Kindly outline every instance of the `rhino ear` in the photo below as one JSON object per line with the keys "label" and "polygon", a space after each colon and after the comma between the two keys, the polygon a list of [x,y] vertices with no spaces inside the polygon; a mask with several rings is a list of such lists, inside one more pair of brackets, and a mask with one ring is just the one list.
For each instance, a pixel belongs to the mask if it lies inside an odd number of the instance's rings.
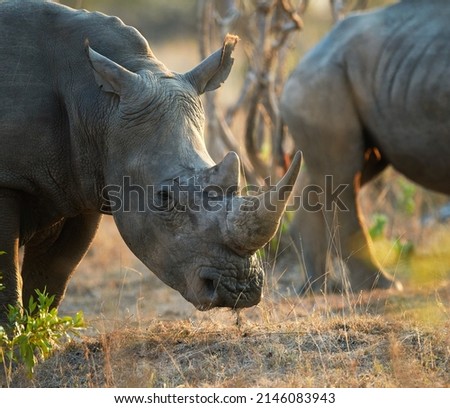
{"label": "rhino ear", "polygon": [[234,60],[231,55],[239,38],[238,36],[227,34],[224,40],[222,48],[218,50],[205,59],[200,64],[184,75],[187,80],[192,84],[197,91],[199,95],[205,92],[217,89],[227,78],[231,70]]}
{"label": "rhino ear", "polygon": [[86,41],[86,52],[95,77],[96,82],[103,91],[114,93],[120,96],[122,96],[138,82],[139,76],[111,60],[89,47],[89,45]]}

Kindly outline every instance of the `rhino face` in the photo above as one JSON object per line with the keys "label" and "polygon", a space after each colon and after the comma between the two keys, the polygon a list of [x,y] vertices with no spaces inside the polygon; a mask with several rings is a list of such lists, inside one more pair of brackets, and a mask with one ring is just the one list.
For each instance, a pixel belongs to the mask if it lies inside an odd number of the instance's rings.
{"label": "rhino face", "polygon": [[207,169],[196,174],[189,170],[174,179],[159,183],[147,197],[148,208],[146,212],[115,213],[116,222],[125,240],[139,258],[164,282],[181,293],[184,297],[199,309],[205,310],[215,307],[243,308],[257,304],[261,298],[263,282],[263,270],[253,248],[249,250],[240,249],[227,238],[226,224],[230,210],[235,203],[231,189],[227,192],[220,186],[205,185],[201,179],[211,170]]}
{"label": "rhino face", "polygon": [[[218,165],[197,169],[186,169],[174,178],[160,182],[152,186],[145,192],[141,189],[128,190],[129,197],[122,196],[125,211],[114,212],[116,223],[125,241],[135,254],[164,282],[181,293],[184,297],[200,310],[206,310],[215,307],[243,308],[257,304],[261,299],[263,283],[263,270],[255,252],[271,239],[276,232],[289,195],[300,168],[301,154],[297,154],[288,172],[273,189],[258,196],[241,196],[238,191],[240,162],[237,155],[231,151]],[[138,192],[144,195],[145,199],[139,196]],[[134,187],[143,185],[137,182]]]}
{"label": "rhino face", "polygon": [[216,307],[242,308],[257,304],[261,300],[264,273],[255,252],[268,242],[276,232],[290,192],[299,172],[301,156],[297,155],[290,169],[274,189],[258,196],[248,197],[239,195],[240,165],[238,156],[231,152],[216,166],[206,151],[203,136],[204,115],[199,96],[203,92],[215,89],[224,81],[231,67],[231,51],[237,39],[233,39],[224,42],[224,47],[185,75],[164,72],[158,75],[148,72],[132,73],[89,48],[89,57],[97,81],[105,92],[112,92],[120,97],[116,114],[111,120],[105,175],[106,186],[103,190],[103,196],[125,242],[138,258],[164,282],[178,291],[201,311]]}

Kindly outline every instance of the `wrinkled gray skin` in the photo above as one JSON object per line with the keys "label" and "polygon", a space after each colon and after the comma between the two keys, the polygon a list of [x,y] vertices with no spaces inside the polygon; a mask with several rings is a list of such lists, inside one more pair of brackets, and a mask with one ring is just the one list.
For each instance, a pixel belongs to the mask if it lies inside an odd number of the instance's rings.
{"label": "wrinkled gray skin", "polygon": [[[0,3],[0,249],[7,252],[0,259],[0,269],[6,289],[0,292],[1,320],[7,304],[26,303],[37,288],[55,295],[55,307],[61,301],[71,274],[86,252],[96,231],[102,212],[112,213],[122,237],[133,252],[161,279],[202,310],[218,306],[238,308],[257,304],[261,297],[264,273],[254,252],[273,237],[286,204],[280,200],[277,214],[243,214],[238,205],[247,199],[233,194],[239,182],[239,158],[231,152],[216,166],[206,151],[203,135],[204,114],[199,95],[217,88],[227,77],[233,61],[230,55],[237,39],[228,36],[223,48],[184,75],[171,72],[154,57],[146,41],[134,28],[126,26],[117,18],[84,11],[76,11],[58,4],[20,1]],[[192,211],[183,209],[183,196],[166,195],[162,186],[172,184],[177,177],[181,182],[194,178],[205,193],[210,183],[225,190],[232,186],[227,195],[219,194],[221,211]],[[105,195],[105,186],[122,186],[125,175],[133,186],[153,186],[155,193],[146,198],[149,207],[139,212],[138,194],[130,193],[129,211],[115,204],[126,199],[125,189]],[[297,163],[280,183],[294,184],[300,165],[300,157]],[[18,256],[19,246],[25,246],[23,265],[19,270]]]}
{"label": "wrinkled gray skin", "polygon": [[[442,0],[409,0],[390,7],[351,16],[341,22],[303,59],[287,82],[281,99],[281,113],[298,146],[303,150],[306,166],[301,186],[311,183],[324,188],[325,175],[332,175],[334,188],[341,184],[348,184],[347,188],[339,197],[350,210],[309,212],[301,211],[297,213],[290,230],[291,248],[296,250],[297,256],[304,264],[307,275],[306,286],[317,290],[324,289],[327,252],[339,257],[347,263],[352,290],[391,287],[392,279],[384,273],[379,263],[372,257],[366,228],[362,222],[357,202],[357,195],[361,187],[390,165],[413,181],[438,192],[450,195],[450,2]],[[324,200],[324,193],[318,199]]]}

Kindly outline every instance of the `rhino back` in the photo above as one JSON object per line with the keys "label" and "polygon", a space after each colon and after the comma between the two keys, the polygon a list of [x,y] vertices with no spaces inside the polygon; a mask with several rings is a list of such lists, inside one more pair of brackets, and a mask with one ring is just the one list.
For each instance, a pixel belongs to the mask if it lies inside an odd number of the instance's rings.
{"label": "rhino back", "polygon": [[[55,103],[57,98],[64,97],[68,102],[73,97],[82,97],[78,91],[82,88],[96,88],[91,70],[85,52],[85,39],[89,40],[91,46],[102,54],[129,69],[135,71],[149,67],[150,63],[154,58],[145,39],[134,28],[124,25],[118,18],[80,10],[75,10],[54,3],[21,1],[0,3],[0,86],[3,91],[0,108],[7,118],[13,117],[17,119],[27,110],[26,115],[47,111],[50,103]],[[43,105],[46,109],[39,109]]]}
{"label": "rhino back", "polygon": [[[117,18],[70,8],[49,2],[13,1],[0,4],[0,141],[0,187],[19,190],[37,197],[43,202],[42,206],[56,207],[59,212],[76,211],[73,207],[78,205],[77,200],[70,192],[80,188],[79,171],[90,168],[92,160],[90,147],[102,142],[95,129],[102,129],[101,118],[105,118],[105,108],[85,53],[85,40],[89,39],[90,45],[107,57],[134,71],[152,66],[153,56],[146,41],[134,28],[126,26]],[[84,174],[85,179],[94,178],[95,174]],[[78,132],[89,128],[89,135]],[[98,136],[99,140],[91,139]]]}
{"label": "rhino back", "polygon": [[448,108],[450,101],[450,79],[449,75],[450,53],[449,43],[450,39],[450,6],[439,1],[434,1],[418,3],[410,0],[369,16],[359,17],[366,30],[358,32],[356,27],[354,37],[347,47],[347,52],[344,58],[347,74],[356,97],[358,106],[364,117],[376,127],[376,119],[381,120],[383,125],[394,126],[402,121],[402,127],[410,122],[412,126],[426,126],[448,120]]}
{"label": "rhino back", "polygon": [[368,13],[355,14],[342,21],[303,61],[294,72],[294,79],[307,89],[309,101],[304,98],[304,105],[314,106],[311,102],[317,93],[323,94],[341,84],[340,89],[345,89],[345,94],[332,94],[334,103],[330,102],[328,108],[338,115],[342,99],[351,100],[354,107],[354,114],[368,138],[365,142],[377,146],[386,160],[408,177],[430,188],[443,192],[450,192],[447,180],[450,169],[448,161],[450,154],[450,46],[450,4],[443,0],[420,1],[416,0],[404,0],[399,4]]}
{"label": "rhino back", "polygon": [[347,56],[348,72],[359,113],[365,127],[387,160],[402,173],[421,184],[439,191],[449,193],[448,175],[450,171],[448,160],[450,156],[450,46],[450,6],[448,2],[439,0],[423,2],[409,0],[375,14],[372,18],[372,26],[368,25],[367,41],[363,38],[358,48],[362,54],[355,60]]}

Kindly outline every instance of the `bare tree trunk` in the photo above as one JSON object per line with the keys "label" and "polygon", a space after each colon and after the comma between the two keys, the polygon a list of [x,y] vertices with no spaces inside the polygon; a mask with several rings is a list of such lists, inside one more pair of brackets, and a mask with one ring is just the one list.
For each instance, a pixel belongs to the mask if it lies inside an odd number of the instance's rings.
{"label": "bare tree trunk", "polygon": [[[199,36],[200,52],[203,58],[211,52],[214,44],[218,46],[225,33],[237,31],[242,38],[245,51],[248,57],[248,66],[244,81],[236,102],[222,113],[214,95],[206,95],[206,108],[208,120],[208,146],[216,160],[223,148],[240,152],[244,170],[247,176],[247,181],[254,182],[268,176],[285,171],[286,167],[285,155],[283,151],[283,127],[279,119],[278,102],[284,79],[283,66],[292,34],[302,28],[301,14],[305,12],[309,1],[300,1],[297,8],[293,7],[290,0],[255,0],[252,4],[230,0],[199,0]],[[234,122],[245,117],[245,125],[237,126]]]}

